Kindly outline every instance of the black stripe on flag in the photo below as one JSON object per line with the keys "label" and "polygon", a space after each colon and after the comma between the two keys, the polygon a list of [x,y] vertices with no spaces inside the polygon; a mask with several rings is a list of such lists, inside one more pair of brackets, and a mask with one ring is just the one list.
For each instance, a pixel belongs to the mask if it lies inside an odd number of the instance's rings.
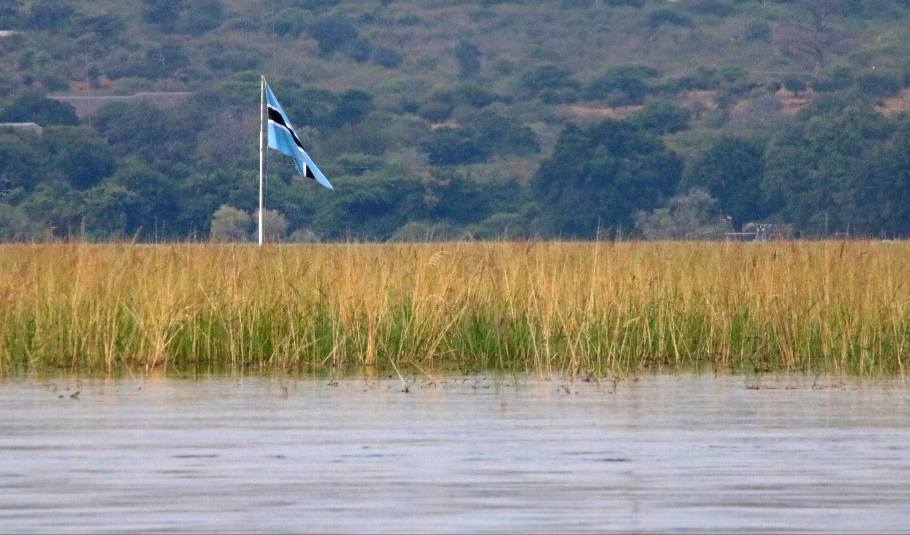
{"label": "black stripe on flag", "polygon": [[303,147],[301,142],[294,131],[285,121],[281,113],[276,109],[270,106],[268,108],[268,120],[282,127],[288,131],[297,146],[303,151]]}

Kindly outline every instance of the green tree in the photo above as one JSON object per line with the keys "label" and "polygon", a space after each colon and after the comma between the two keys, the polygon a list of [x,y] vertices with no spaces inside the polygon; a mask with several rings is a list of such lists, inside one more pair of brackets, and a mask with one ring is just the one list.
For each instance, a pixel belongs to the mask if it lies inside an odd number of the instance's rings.
{"label": "green tree", "polygon": [[465,127],[441,127],[431,131],[420,147],[429,154],[429,162],[433,165],[443,166],[472,164],[485,160],[490,154],[490,147],[479,142],[473,129]]}
{"label": "green tree", "polygon": [[113,174],[117,168],[117,163],[113,152],[96,131],[84,126],[71,127],[65,126],[45,128],[45,138],[48,143],[54,164],[76,190],[84,190],[93,187],[105,178]]}
{"label": "green tree", "polygon": [[327,121],[329,126],[338,127],[350,123],[356,123],[361,121],[368,116],[370,112],[374,109],[374,104],[372,95],[364,91],[351,89],[344,92],[339,96],[334,110]]}
{"label": "green tree", "polygon": [[472,42],[462,39],[454,46],[454,54],[460,69],[460,75],[464,78],[468,78],[472,77],[478,73],[481,65],[481,53],[477,46]]}
{"label": "green tree", "polygon": [[20,208],[14,207],[4,203],[0,203],[0,241],[5,242],[31,242],[40,241],[44,236],[45,232],[41,225],[31,220]]}
{"label": "green tree", "polygon": [[71,18],[76,14],[76,9],[71,3],[64,0],[38,0],[31,5],[29,23],[32,28],[47,30],[52,30],[60,28],[66,25]]}
{"label": "green tree", "polygon": [[30,191],[41,182],[57,176],[50,161],[50,157],[42,138],[36,133],[18,130],[0,128],[0,201],[14,189],[21,188],[25,191]]}
{"label": "green tree", "polygon": [[581,88],[579,82],[574,78],[571,70],[566,67],[550,63],[546,63],[538,66],[524,72],[521,77],[520,86],[523,91],[533,96],[545,90],[557,90],[566,88],[575,89]]}
{"label": "green tree", "polygon": [[187,0],[141,0],[144,5],[143,19],[147,22],[159,26],[162,30],[170,32],[174,30],[179,19],[181,12]]}
{"label": "green tree", "polygon": [[800,93],[806,90],[808,86],[806,82],[800,77],[795,75],[785,76],[782,82],[783,86],[786,90],[791,92],[795,98]]}
{"label": "green tree", "polygon": [[74,109],[71,105],[45,97],[42,93],[32,92],[26,92],[14,99],[0,111],[0,122],[20,123],[25,122],[33,122],[42,126],[61,125],[75,125],[79,123]]}
{"label": "green tree", "polygon": [[173,38],[168,38],[156,44],[146,51],[144,64],[142,66],[142,75],[149,78],[166,78],[187,67],[190,62],[190,57],[181,41]]}
{"label": "green tree", "polygon": [[135,162],[120,168],[109,180],[111,185],[121,187],[130,194],[129,211],[124,213],[123,231],[131,235],[141,232],[140,238],[184,238],[183,229],[173,224],[179,219],[179,206],[176,198],[180,192],[179,186],[172,178],[141,163]]}
{"label": "green tree", "polygon": [[86,45],[90,39],[93,46],[104,49],[111,45],[120,44],[115,40],[127,30],[127,23],[120,15],[109,13],[85,13],[78,16],[72,25],[69,33],[74,37],[80,38]]}
{"label": "green tree", "polygon": [[253,210],[257,197],[257,183],[251,173],[231,167],[208,172],[196,172],[185,179],[177,197],[178,209],[178,219],[172,223],[178,229],[182,229],[183,234],[180,238],[209,236],[212,216],[222,204],[233,203],[232,198],[244,198],[248,201],[244,206]]}
{"label": "green tree", "polygon": [[87,233],[93,238],[103,240],[131,237],[138,228],[133,218],[139,207],[141,200],[137,194],[130,191],[125,187],[110,181],[105,181],[97,186],[85,192],[84,223]]}
{"label": "green tree", "polygon": [[680,108],[666,101],[659,100],[647,103],[642,109],[631,114],[626,118],[629,122],[647,131],[657,134],[675,133],[689,128],[690,111]]}
{"label": "green tree", "polygon": [[106,105],[93,116],[93,125],[103,136],[117,156],[139,156],[147,162],[158,160],[169,160],[184,161],[190,158],[195,146],[195,135],[181,117],[176,117],[153,105],[145,102],[117,102]]}
{"label": "green tree", "polygon": [[185,33],[196,36],[204,34],[217,28],[224,22],[224,8],[221,0],[191,0],[186,6],[181,16],[179,27]]}
{"label": "green tree", "polygon": [[764,148],[756,143],[729,135],[725,135],[711,144],[696,160],[683,178],[682,187],[686,188],[699,187],[704,188],[717,201],[720,212],[731,218],[734,229],[740,230],[743,224],[761,219],[771,214],[762,193],[762,183],[764,176]]}
{"label": "green tree", "polygon": [[23,18],[22,15],[22,0],[7,0],[2,4],[0,4],[0,27],[7,28],[14,28],[19,27]]}
{"label": "green tree", "polygon": [[859,167],[857,175],[846,195],[852,200],[845,218],[846,222],[854,231],[873,236],[910,238],[910,116],[904,115],[898,119],[895,129],[888,139],[873,144],[865,155],[863,163]]}
{"label": "green tree", "polygon": [[459,117],[459,123],[466,126],[443,127],[434,129],[427,134],[420,146],[428,153],[430,164],[442,166],[471,164],[484,161],[494,154],[505,155],[509,154],[524,155],[538,153],[540,149],[536,136],[530,128],[520,123],[517,118],[503,116],[497,113],[485,111],[469,113]]}
{"label": "green tree", "polygon": [[587,98],[594,100],[604,99],[609,100],[611,105],[619,105],[640,104],[651,91],[650,80],[659,76],[660,72],[653,68],[643,65],[630,64],[614,66],[597,75],[590,81],[585,89],[585,94]]}
{"label": "green tree", "polygon": [[323,55],[328,55],[354,41],[358,38],[358,31],[355,25],[345,18],[337,16],[330,16],[317,19],[309,26],[309,32],[310,36],[318,41],[320,50]]}
{"label": "green tree", "polygon": [[889,136],[888,120],[868,109],[854,106],[840,107],[836,101],[818,100],[814,108],[798,115],[796,119],[773,138],[766,151],[766,170],[762,188],[773,205],[780,206],[780,217],[810,235],[821,235],[837,231],[870,232],[869,228],[858,229],[850,226],[849,214],[855,210],[857,180],[864,175],[869,155],[874,148]]}
{"label": "green tree", "polygon": [[585,129],[570,124],[561,134],[551,157],[542,162],[531,183],[552,232],[565,237],[592,238],[601,230],[627,232],[633,229],[633,215],[639,211],[649,211],[661,205],[674,191],[682,173],[683,163],[679,156],[668,149],[660,139],[624,121],[610,119]]}
{"label": "green tree", "polygon": [[73,189],[68,183],[62,180],[46,180],[37,185],[32,193],[25,197],[18,206],[31,221],[41,225],[48,237],[64,239],[74,236],[80,236],[85,212],[84,207],[84,197],[83,193]]}

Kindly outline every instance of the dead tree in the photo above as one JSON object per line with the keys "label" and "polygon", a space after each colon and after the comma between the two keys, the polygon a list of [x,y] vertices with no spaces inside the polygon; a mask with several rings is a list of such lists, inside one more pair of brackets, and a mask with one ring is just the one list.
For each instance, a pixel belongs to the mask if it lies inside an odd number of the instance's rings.
{"label": "dead tree", "polygon": [[794,4],[793,13],[779,21],[778,41],[783,48],[795,51],[811,58],[816,72],[825,68],[827,54],[836,46],[851,38],[852,34],[832,24],[832,19],[845,4],[845,0],[797,0]]}

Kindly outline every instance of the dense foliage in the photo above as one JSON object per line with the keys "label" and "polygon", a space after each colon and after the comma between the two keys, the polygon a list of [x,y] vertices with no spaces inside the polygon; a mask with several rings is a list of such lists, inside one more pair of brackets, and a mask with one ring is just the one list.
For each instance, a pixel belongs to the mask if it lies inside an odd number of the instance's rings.
{"label": "dense foliage", "polygon": [[[692,236],[700,232],[662,226],[743,230],[762,223],[789,224],[802,237],[841,235],[910,237],[910,35],[910,3],[906,0],[552,0],[257,0],[5,0],[0,9],[0,123],[37,123],[42,130],[0,125],[0,241],[31,241],[66,238],[160,240],[251,239],[258,184],[259,75],[264,73],[311,154],[337,189],[332,193],[294,174],[290,161],[274,152],[268,161],[266,205],[270,239],[291,241],[555,237],[589,239],[598,236]],[[57,96],[128,96],[141,92],[185,92],[190,95],[164,105],[140,99],[114,99],[92,112],[79,112]]]}

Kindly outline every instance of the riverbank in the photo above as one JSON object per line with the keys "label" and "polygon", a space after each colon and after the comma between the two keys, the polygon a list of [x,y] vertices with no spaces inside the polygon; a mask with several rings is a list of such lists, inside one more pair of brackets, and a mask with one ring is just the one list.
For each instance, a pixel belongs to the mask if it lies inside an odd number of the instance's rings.
{"label": "riverbank", "polygon": [[903,377],[910,333],[910,243],[859,241],[853,242],[691,243],[467,243],[272,245],[260,250],[248,244],[102,245],[98,244],[0,245],[0,268],[6,275],[0,285],[0,372],[7,374],[50,369],[108,373],[125,370],[214,368],[328,371],[335,368],[370,366],[386,371],[461,372],[481,370],[579,377],[635,374],[642,371],[688,369],[733,372],[787,372]]}

